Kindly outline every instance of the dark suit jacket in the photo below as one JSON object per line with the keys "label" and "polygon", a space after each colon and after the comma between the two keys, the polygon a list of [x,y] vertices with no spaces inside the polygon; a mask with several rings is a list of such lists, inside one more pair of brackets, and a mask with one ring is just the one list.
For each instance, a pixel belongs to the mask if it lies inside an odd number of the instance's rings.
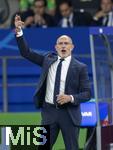
{"label": "dark suit jacket", "polygon": [[[71,103],[71,102],[67,104],[67,109],[72,120],[75,125],[80,125],[81,119],[80,103],[88,101],[90,98],[90,87],[87,69],[87,66],[84,64],[78,61],[73,57],[72,57],[68,71],[66,79],[65,94],[73,95],[74,99],[74,103]],[[57,55],[54,53],[50,53],[44,56],[37,53],[28,48],[28,47],[23,37],[18,37],[20,38],[17,38],[18,47],[19,47],[21,55],[34,63],[35,63],[42,67],[42,73],[40,77],[38,85],[36,91],[34,95],[35,105],[36,103],[37,108],[41,108],[45,99],[46,83],[47,76],[50,65],[54,63],[57,59]]]}

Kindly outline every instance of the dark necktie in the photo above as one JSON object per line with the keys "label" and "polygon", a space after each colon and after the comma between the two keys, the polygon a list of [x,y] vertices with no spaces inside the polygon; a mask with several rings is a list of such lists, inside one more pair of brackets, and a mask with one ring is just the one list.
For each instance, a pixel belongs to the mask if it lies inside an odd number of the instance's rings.
{"label": "dark necktie", "polygon": [[71,27],[71,25],[68,17],[67,19],[67,27]]}
{"label": "dark necktie", "polygon": [[62,61],[64,61],[63,57],[61,60],[60,58],[60,61],[57,67],[55,80],[54,91],[53,97],[54,95],[53,99],[55,105],[56,103],[56,99],[57,99],[56,95],[58,95],[60,90],[60,85],[61,75]]}
{"label": "dark necktie", "polygon": [[107,26],[108,25],[109,17],[110,16],[106,15],[106,19],[104,25],[105,26]]}

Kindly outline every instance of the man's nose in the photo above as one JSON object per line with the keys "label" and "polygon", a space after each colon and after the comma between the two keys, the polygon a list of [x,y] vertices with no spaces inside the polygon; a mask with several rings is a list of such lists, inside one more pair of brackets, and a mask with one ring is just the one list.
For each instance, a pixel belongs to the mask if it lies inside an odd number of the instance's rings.
{"label": "man's nose", "polygon": [[62,43],[62,47],[65,47],[67,45],[64,43]]}
{"label": "man's nose", "polygon": [[65,49],[67,47],[64,45],[62,45],[62,49]]}

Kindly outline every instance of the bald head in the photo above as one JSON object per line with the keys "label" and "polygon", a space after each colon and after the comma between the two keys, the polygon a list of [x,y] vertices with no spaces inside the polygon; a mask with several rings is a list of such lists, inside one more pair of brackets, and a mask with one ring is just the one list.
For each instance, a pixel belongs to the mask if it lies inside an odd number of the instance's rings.
{"label": "bald head", "polygon": [[60,57],[65,58],[71,55],[71,53],[74,47],[71,37],[70,37],[66,35],[63,35],[59,37],[56,42],[55,48],[57,52]]}
{"label": "bald head", "polygon": [[63,35],[58,38],[56,43],[57,43],[63,38],[67,39],[71,44],[73,43],[71,37],[70,37],[66,35]]}

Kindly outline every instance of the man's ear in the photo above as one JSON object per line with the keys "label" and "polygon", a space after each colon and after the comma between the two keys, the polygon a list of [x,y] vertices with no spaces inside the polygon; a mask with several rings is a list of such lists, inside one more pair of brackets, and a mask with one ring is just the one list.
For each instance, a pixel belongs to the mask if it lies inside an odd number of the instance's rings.
{"label": "man's ear", "polygon": [[57,45],[55,45],[55,49],[57,52]]}
{"label": "man's ear", "polygon": [[72,50],[73,50],[75,46],[72,44],[71,49]]}

